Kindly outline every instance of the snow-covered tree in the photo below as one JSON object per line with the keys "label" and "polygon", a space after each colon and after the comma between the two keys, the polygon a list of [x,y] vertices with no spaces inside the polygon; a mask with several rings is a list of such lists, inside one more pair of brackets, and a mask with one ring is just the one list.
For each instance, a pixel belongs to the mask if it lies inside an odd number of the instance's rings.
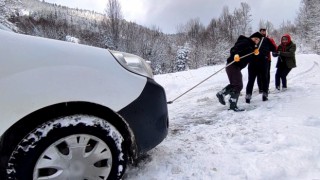
{"label": "snow-covered tree", "polygon": [[7,28],[12,30],[17,31],[17,28],[9,21],[7,20],[12,16],[19,14],[19,10],[21,9],[22,3],[19,1],[21,0],[0,0],[0,23]]}
{"label": "snow-covered tree", "polygon": [[107,22],[108,27],[110,30],[112,35],[112,39],[115,46],[118,47],[118,45],[120,34],[120,28],[123,16],[122,14],[120,2],[117,0],[108,0],[107,6],[106,9],[106,15],[107,17],[105,21]]}
{"label": "snow-covered tree", "polygon": [[225,63],[227,58],[228,58],[230,50],[231,45],[232,46],[228,40],[226,39],[220,39],[218,44],[215,46],[207,53],[206,52],[207,56],[206,62],[207,60],[207,65],[214,65],[220,63]]}
{"label": "snow-covered tree", "polygon": [[318,0],[301,0],[301,5],[298,16],[296,20],[297,28],[299,36],[301,39],[301,43],[311,47],[316,52],[320,54],[320,44],[319,46],[320,40],[320,26],[319,28],[320,20],[320,1]]}
{"label": "snow-covered tree", "polygon": [[240,8],[236,8],[233,13],[235,21],[235,27],[233,28],[234,34],[234,36],[244,35],[248,35],[251,33],[250,30],[251,25],[250,25],[252,20],[251,17],[252,16],[250,13],[251,8],[250,7],[247,3],[241,2]]}
{"label": "snow-covered tree", "polygon": [[78,38],[70,36],[71,35],[67,35],[66,37],[66,41],[69,42],[75,43],[78,44],[80,43],[80,40]]}
{"label": "snow-covered tree", "polygon": [[189,58],[188,56],[190,52],[189,44],[184,45],[186,46],[180,46],[178,50],[177,49],[177,54],[175,63],[175,67],[176,71],[182,71],[189,70]]}

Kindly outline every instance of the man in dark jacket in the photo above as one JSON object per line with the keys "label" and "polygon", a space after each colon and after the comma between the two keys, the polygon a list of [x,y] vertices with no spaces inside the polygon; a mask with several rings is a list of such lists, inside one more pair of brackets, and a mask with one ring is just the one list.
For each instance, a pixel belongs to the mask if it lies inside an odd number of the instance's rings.
{"label": "man in dark jacket", "polygon": [[227,60],[227,64],[233,63],[225,68],[226,70],[230,84],[228,85],[216,94],[218,98],[220,103],[224,105],[226,104],[224,97],[229,94],[230,96],[229,102],[230,104],[230,109],[236,111],[236,112],[245,110],[237,107],[238,98],[243,87],[243,84],[241,70],[246,67],[249,62],[252,61],[253,55],[245,56],[249,54],[252,54],[263,36],[258,32],[257,32],[253,34],[249,37],[250,38],[240,35],[235,44],[231,49],[229,58]]}
{"label": "man in dark jacket", "polygon": [[264,101],[268,100],[268,94],[270,78],[270,72],[271,60],[270,53],[271,51],[275,52],[276,50],[276,46],[273,40],[269,39],[266,35],[266,29],[261,27],[260,32],[264,37],[263,42],[262,40],[258,56],[254,57],[254,59],[248,66],[248,81],[246,89],[246,103],[250,103],[251,98],[254,84],[256,77],[258,77],[257,81],[259,85],[258,85],[260,90],[262,90],[262,100]]}
{"label": "man in dark jacket", "polygon": [[287,88],[287,80],[286,78],[289,73],[292,69],[296,67],[295,50],[296,52],[296,44],[292,42],[291,38],[289,34],[286,34],[282,36],[281,40],[281,44],[278,46],[277,53],[273,53],[274,58],[275,57],[280,56],[278,57],[277,66],[276,64],[277,69],[275,77],[275,83],[276,89],[280,91],[280,78],[282,82],[282,90],[286,90]]}

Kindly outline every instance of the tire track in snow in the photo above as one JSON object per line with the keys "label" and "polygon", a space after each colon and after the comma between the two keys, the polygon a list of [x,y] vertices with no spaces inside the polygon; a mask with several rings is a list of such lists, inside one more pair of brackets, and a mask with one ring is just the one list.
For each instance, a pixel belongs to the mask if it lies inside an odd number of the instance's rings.
{"label": "tire track in snow", "polygon": [[319,63],[315,61],[313,61],[313,65],[308,69],[307,69],[304,71],[299,73],[294,76],[290,77],[290,75],[289,73],[288,82],[289,80],[291,81],[297,78],[303,78],[304,76],[313,75],[317,73],[319,74],[320,69],[319,67]]}

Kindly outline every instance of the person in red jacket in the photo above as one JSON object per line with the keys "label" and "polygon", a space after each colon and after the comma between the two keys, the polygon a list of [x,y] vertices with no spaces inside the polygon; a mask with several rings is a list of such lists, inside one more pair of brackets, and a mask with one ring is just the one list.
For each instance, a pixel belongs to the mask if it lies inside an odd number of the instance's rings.
{"label": "person in red jacket", "polygon": [[243,82],[242,77],[241,70],[246,67],[249,62],[252,61],[253,55],[245,56],[251,54],[257,49],[257,45],[261,41],[262,36],[258,31],[249,37],[247,37],[240,35],[235,44],[231,49],[229,58],[227,60],[227,65],[235,61],[234,63],[226,67],[226,70],[230,84],[229,84],[224,88],[216,94],[217,97],[220,103],[224,105],[226,104],[225,99],[224,99],[226,95],[230,95],[229,104],[230,102],[230,110],[234,110],[235,112],[244,111],[244,109],[238,108],[237,104],[240,93],[243,87]]}
{"label": "person in red jacket", "polygon": [[288,34],[284,34],[281,39],[281,44],[278,46],[277,53],[272,53],[274,57],[278,57],[278,60],[276,66],[277,70],[275,76],[275,85],[277,90],[280,91],[280,85],[282,81],[282,90],[286,90],[287,88],[287,78],[286,78],[290,71],[297,66],[295,57],[296,45],[291,39],[291,36]]}

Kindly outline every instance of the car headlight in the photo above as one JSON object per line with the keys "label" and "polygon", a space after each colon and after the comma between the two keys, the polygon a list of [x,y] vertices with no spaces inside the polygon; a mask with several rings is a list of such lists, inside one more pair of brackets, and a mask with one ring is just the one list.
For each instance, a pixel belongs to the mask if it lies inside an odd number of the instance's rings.
{"label": "car headlight", "polygon": [[153,75],[152,70],[150,66],[145,60],[138,56],[131,54],[117,51],[109,50],[111,53],[116,59],[120,64],[130,71],[150,78],[153,78]]}

